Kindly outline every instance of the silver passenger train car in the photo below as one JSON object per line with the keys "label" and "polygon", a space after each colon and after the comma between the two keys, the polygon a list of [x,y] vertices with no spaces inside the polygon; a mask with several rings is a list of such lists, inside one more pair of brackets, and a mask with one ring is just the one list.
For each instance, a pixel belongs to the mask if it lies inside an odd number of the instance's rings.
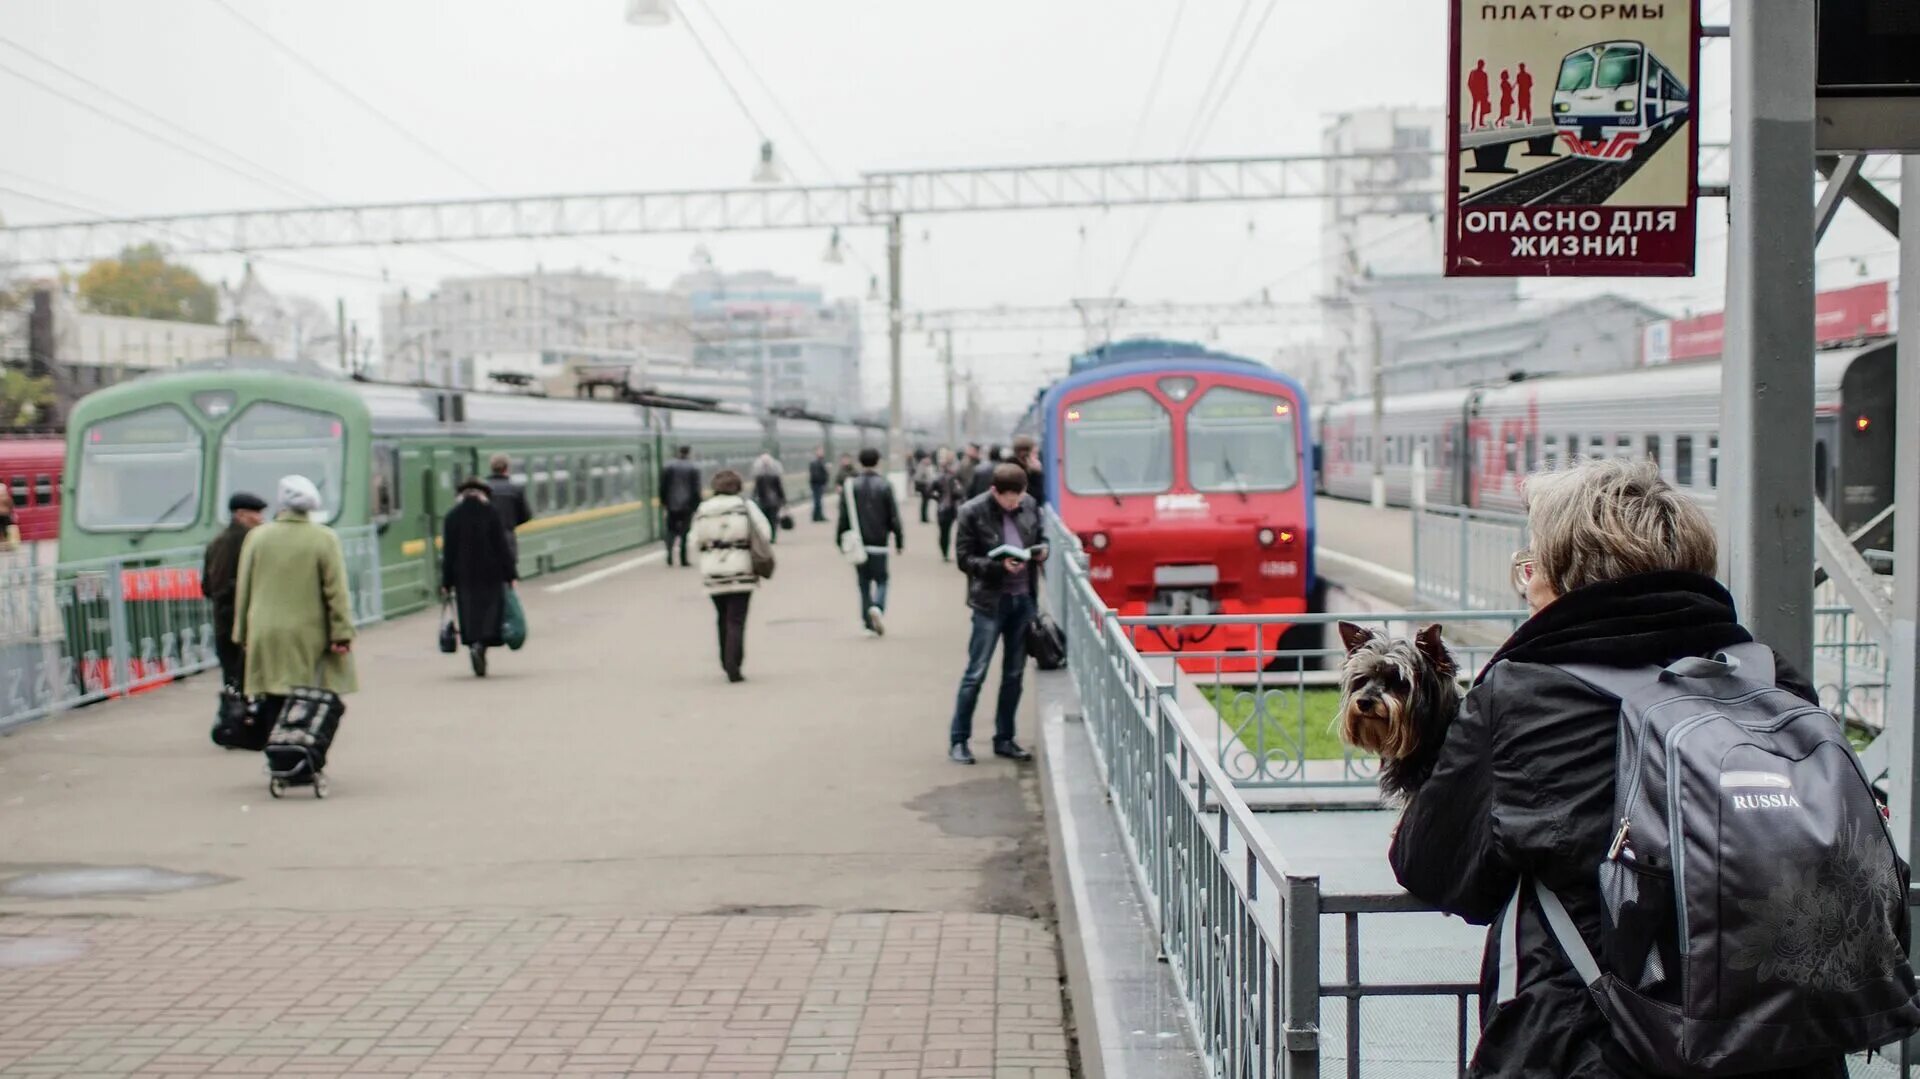
{"label": "silver passenger train car", "polygon": [[[1583,456],[1651,457],[1668,480],[1712,509],[1720,481],[1720,364],[1712,361],[1591,376],[1537,378],[1498,385],[1397,396],[1384,401],[1381,444],[1387,501],[1395,505],[1409,505],[1416,466],[1424,471],[1426,502],[1516,512],[1522,509],[1519,485],[1526,473]],[[1852,530],[1870,522],[1892,499],[1894,423],[1894,345],[1883,343],[1815,355],[1815,491],[1844,529]],[[1372,494],[1372,401],[1362,398],[1324,406],[1317,417],[1319,486],[1324,494],[1365,500]],[[1870,544],[1890,537],[1890,520],[1865,539]]]}

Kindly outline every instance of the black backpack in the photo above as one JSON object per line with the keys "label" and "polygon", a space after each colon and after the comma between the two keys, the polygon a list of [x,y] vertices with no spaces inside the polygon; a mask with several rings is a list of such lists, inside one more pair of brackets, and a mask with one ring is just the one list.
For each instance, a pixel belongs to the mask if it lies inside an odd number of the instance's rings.
{"label": "black backpack", "polygon": [[1662,668],[1628,669],[1569,664],[1562,669],[1621,701],[1615,796],[1616,835],[1597,872],[1604,917],[1600,958],[1594,957],[1557,896],[1535,880],[1531,888],[1548,925],[1609,1021],[1616,1041],[1641,1065],[1658,1074],[1725,1075],[1801,1066],[1894,1042],[1920,1029],[1920,1007],[1909,959],[1908,877],[1867,777],[1837,720],[1823,709],[1775,686],[1773,655],[1765,645],[1744,643],[1709,659],[1687,658]]}
{"label": "black backpack", "polygon": [[1046,614],[1037,614],[1030,626],[1027,639],[1027,650],[1041,670],[1050,671],[1065,668],[1067,661],[1064,634],[1058,625]]}

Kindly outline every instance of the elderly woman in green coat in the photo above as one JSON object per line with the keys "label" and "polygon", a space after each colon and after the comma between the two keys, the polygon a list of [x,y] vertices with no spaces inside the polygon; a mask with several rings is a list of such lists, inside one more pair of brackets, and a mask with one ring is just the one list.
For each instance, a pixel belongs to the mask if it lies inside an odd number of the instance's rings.
{"label": "elderly woman in green coat", "polygon": [[250,531],[242,547],[237,581],[234,641],[246,647],[245,694],[267,697],[265,714],[276,717],[285,697],[294,687],[316,687],[344,695],[359,688],[350,649],[354,631],[345,563],[339,538],[331,529],[310,519],[323,503],[311,481],[298,475],[282,478],[278,491],[279,512],[273,521]]}

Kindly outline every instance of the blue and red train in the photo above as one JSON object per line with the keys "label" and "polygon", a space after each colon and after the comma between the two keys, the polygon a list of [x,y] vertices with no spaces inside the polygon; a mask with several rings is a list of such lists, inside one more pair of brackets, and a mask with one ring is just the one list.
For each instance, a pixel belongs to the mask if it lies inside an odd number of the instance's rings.
{"label": "blue and red train", "polygon": [[1227,670],[1296,663],[1268,653],[1321,648],[1322,626],[1293,624],[1285,616],[1322,610],[1324,593],[1313,564],[1315,531],[1308,402],[1301,384],[1259,363],[1186,343],[1138,340],[1108,344],[1073,358],[1069,375],[1043,392],[1020,426],[1040,440],[1049,502],[1088,551],[1092,581],[1104,601],[1122,615],[1274,615],[1271,623],[1169,627],[1135,634],[1142,652],[1261,652],[1221,666]]}

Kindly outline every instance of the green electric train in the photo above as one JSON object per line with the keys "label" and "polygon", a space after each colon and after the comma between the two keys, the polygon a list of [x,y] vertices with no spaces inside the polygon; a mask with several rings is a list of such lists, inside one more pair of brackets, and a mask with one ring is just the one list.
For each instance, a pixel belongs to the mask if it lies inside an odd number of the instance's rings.
{"label": "green electric train", "polygon": [[224,361],[215,364],[144,377],[91,394],[70,415],[60,538],[62,563],[103,559],[177,561],[182,549],[203,546],[225,523],[228,496],[241,489],[272,499],[280,477],[296,472],[314,480],[326,502],[319,515],[332,526],[378,548],[380,611],[386,617],[427,606],[437,597],[437,531],[463,477],[483,473],[492,454],[506,453],[536,516],[520,530],[521,573],[532,577],[655,540],[661,535],[656,490],[660,464],[676,445],[687,445],[707,476],[722,466],[745,471],[762,451],[781,459],[792,498],[806,492],[806,463],[817,445],[834,455],[885,442],[884,430],[821,419],[754,416],[657,400],[609,401],[562,399],[361,381],[280,362]]}

